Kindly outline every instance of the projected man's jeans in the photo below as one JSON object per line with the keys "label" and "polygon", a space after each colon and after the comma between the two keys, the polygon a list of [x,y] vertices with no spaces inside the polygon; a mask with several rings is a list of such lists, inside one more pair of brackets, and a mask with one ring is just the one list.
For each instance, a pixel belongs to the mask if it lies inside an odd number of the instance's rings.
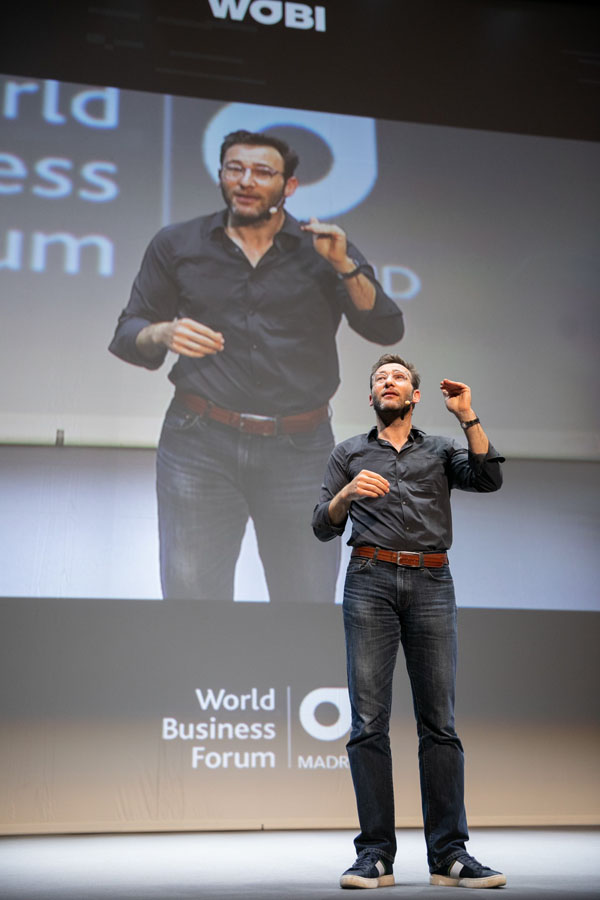
{"label": "projected man's jeans", "polygon": [[340,549],[335,545],[320,545],[314,539],[310,525],[312,510],[333,441],[330,424],[326,420],[311,432],[273,437],[245,434],[187,411],[174,401],[167,413],[158,449],[157,466],[161,575],[164,597],[179,599],[232,599],[235,567],[248,517],[252,517],[271,602],[333,602]]}

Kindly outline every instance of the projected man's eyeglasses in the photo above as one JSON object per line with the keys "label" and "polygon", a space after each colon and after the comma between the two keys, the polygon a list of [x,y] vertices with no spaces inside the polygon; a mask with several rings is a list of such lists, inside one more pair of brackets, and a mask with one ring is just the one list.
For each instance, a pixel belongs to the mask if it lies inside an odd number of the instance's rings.
{"label": "projected man's eyeglasses", "polygon": [[223,178],[227,181],[232,182],[242,181],[248,171],[251,176],[257,183],[268,184],[276,175],[283,175],[283,173],[268,166],[264,165],[243,166],[241,163],[229,162],[223,166],[222,171]]}

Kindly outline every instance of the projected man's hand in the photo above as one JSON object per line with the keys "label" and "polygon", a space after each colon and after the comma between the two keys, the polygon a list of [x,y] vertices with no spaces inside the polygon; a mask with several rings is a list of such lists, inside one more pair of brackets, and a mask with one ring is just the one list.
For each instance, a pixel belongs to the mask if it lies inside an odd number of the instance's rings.
{"label": "projected man's hand", "polygon": [[172,322],[160,323],[155,327],[159,329],[155,337],[170,350],[178,354],[189,357],[200,358],[221,352],[224,348],[224,339],[222,334],[213,330],[209,327],[189,318],[181,318]]}
{"label": "projected man's hand", "polygon": [[301,226],[302,230],[312,234],[315,250],[336,268],[343,267],[347,260],[347,241],[345,232],[337,225],[320,222],[316,217],[311,217],[309,221]]}
{"label": "projected man's hand", "polygon": [[369,279],[362,274],[362,267],[353,259],[348,256],[348,246],[345,232],[338,225],[319,222],[317,218],[311,216],[310,221],[301,225],[302,230],[312,234],[314,248],[344,279],[345,286],[356,308],[363,311],[372,309],[375,303],[376,292],[374,286]]}

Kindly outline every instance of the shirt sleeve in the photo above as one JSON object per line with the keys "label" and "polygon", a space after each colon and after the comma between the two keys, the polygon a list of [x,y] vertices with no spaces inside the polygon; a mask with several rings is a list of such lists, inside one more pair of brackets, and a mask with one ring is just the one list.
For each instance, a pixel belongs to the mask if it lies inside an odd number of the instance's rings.
{"label": "shirt sleeve", "polygon": [[362,267],[362,273],[371,281],[375,288],[375,303],[373,309],[362,311],[357,309],[352,301],[343,281],[338,279],[337,291],[344,312],[351,328],[367,340],[382,345],[391,345],[401,340],[404,334],[404,326],[403,313],[395,302],[388,297],[377,280],[373,269],[366,259],[354,245],[349,242],[347,252],[349,257],[356,260]]}
{"label": "shirt sleeve", "polygon": [[449,449],[448,468],[449,484],[451,488],[456,488],[467,491],[484,493],[498,491],[502,485],[503,478],[500,464],[506,460],[489,442],[487,454],[476,454],[452,441]]}
{"label": "shirt sleeve", "polygon": [[313,511],[312,526],[315,536],[322,541],[328,541],[343,534],[347,519],[347,515],[342,523],[336,524],[331,522],[328,511],[329,503],[342,487],[346,485],[350,479],[347,473],[345,462],[345,456],[340,444],[333,451],[329,459],[323,483],[320,490],[319,499]]}
{"label": "shirt sleeve", "polygon": [[147,325],[165,321],[171,321],[177,316],[179,299],[176,283],[171,272],[173,255],[167,233],[164,228],[154,238],[147,249],[142,262],[140,270],[134,282],[129,301],[119,318],[114,336],[109,346],[110,352],[127,362],[150,369],[157,369],[163,364],[167,351],[166,346],[163,352],[148,358],[137,349],[136,341],[137,335]]}

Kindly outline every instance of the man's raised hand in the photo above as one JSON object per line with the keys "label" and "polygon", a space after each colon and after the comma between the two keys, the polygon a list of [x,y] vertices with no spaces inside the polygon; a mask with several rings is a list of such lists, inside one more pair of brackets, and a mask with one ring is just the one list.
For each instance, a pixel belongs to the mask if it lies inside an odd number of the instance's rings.
{"label": "man's raised hand", "polygon": [[455,415],[459,417],[471,411],[471,391],[468,385],[447,379],[443,379],[440,383],[440,388],[444,398],[447,409]]}
{"label": "man's raised hand", "polygon": [[347,241],[345,232],[337,225],[321,222],[315,217],[311,217],[309,221],[301,226],[302,230],[311,233],[313,237],[313,244],[316,251],[335,267],[343,265],[347,259]]}

